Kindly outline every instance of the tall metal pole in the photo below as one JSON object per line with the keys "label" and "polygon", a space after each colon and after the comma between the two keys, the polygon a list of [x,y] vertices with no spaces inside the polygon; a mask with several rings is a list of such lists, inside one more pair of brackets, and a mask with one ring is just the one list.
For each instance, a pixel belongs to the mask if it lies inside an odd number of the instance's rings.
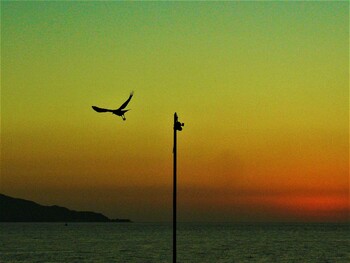
{"label": "tall metal pole", "polygon": [[179,122],[178,119],[176,112],[175,111],[174,118],[174,125],[173,130],[174,128],[174,136],[173,157],[173,263],[176,263],[176,236],[177,216],[177,212],[176,214],[177,208],[177,174],[176,176],[177,168],[177,131],[181,131],[184,124]]}
{"label": "tall metal pole", "polygon": [[177,209],[177,195],[177,178],[176,174],[177,170],[177,165],[176,161],[177,155],[177,130],[176,125],[178,118],[177,114],[175,112],[174,117],[174,137],[173,156],[173,263],[176,263],[176,235],[177,215],[176,213]]}

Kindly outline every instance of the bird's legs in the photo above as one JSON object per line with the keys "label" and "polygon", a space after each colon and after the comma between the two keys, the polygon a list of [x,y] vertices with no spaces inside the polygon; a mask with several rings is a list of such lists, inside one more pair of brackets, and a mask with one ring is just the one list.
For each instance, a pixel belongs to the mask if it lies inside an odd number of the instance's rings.
{"label": "bird's legs", "polygon": [[125,122],[126,119],[124,115],[122,115],[122,118]]}

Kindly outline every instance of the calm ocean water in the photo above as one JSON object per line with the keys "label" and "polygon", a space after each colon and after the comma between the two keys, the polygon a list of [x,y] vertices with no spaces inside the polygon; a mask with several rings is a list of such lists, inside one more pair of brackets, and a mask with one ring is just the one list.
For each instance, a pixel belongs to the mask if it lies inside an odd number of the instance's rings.
{"label": "calm ocean water", "polygon": [[[62,223],[0,223],[1,240],[0,251],[0,262],[97,262],[136,262],[140,263],[153,262],[172,262],[172,226],[168,223],[135,223],[129,224],[107,223],[69,223],[67,227]],[[182,263],[251,262],[313,262],[317,263],[330,262],[350,262],[349,224],[238,224],[216,223],[180,223],[178,227],[178,262]]]}

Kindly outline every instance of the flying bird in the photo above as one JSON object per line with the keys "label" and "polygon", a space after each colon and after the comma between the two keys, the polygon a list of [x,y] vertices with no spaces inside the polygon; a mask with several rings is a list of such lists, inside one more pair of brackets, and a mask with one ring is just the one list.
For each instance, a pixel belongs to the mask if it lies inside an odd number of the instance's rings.
{"label": "flying bird", "polygon": [[110,109],[101,108],[96,106],[92,106],[92,107],[95,111],[100,113],[103,112],[110,112],[118,116],[121,116],[124,121],[126,120],[124,113],[125,114],[130,109],[125,110],[123,109],[127,106],[131,99],[133,95],[133,90],[130,94],[129,98],[117,109],[112,110]]}

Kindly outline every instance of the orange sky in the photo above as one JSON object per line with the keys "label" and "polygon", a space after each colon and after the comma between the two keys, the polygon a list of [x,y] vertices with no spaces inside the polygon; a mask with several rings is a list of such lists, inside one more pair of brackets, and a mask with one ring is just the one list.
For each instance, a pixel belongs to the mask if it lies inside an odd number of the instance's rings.
{"label": "orange sky", "polygon": [[[186,127],[178,136],[178,157],[179,221],[348,221],[349,210],[349,3],[343,2],[69,2],[1,2],[2,48],[1,93],[1,192],[16,197],[28,199],[47,205],[56,204],[78,210],[91,210],[103,213],[112,218],[125,217],[138,221],[171,221],[172,209],[172,123],[175,110]],[[110,114],[98,114],[91,109],[91,105],[113,108],[123,104],[131,90],[135,91],[125,121]]]}

